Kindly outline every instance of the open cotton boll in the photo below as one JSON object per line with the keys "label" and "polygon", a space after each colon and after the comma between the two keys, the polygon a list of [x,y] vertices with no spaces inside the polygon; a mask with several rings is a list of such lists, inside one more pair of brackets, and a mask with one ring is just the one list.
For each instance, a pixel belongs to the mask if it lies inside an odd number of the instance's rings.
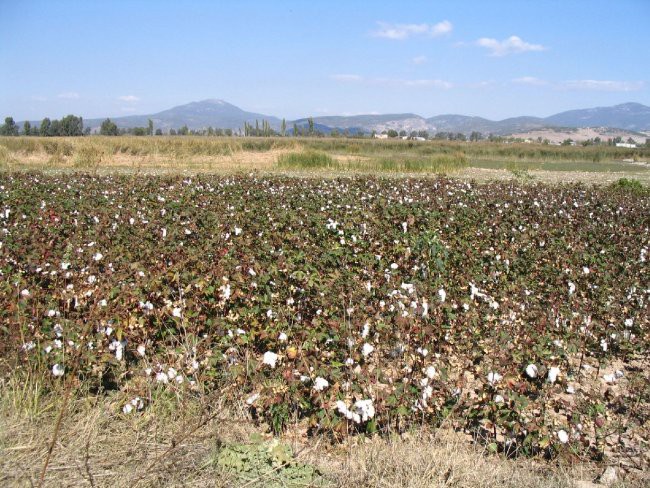
{"label": "open cotton boll", "polygon": [[180,318],[182,317],[182,312],[180,308],[178,307],[174,307],[172,311],[172,315],[175,317]]}
{"label": "open cotton boll", "polygon": [[503,378],[499,373],[495,372],[489,372],[487,376],[488,383],[491,385],[495,385],[497,383]]}
{"label": "open cotton boll", "polygon": [[559,430],[557,433],[558,438],[562,444],[566,444],[569,440],[569,436],[567,432],[564,430]]}
{"label": "open cotton boll", "polygon": [[286,342],[288,339],[287,333],[281,332],[278,337],[278,340],[281,342]]}
{"label": "open cotton boll", "polygon": [[537,378],[538,374],[538,369],[536,365],[534,364],[530,364],[526,367],[525,371],[527,375],[529,378],[533,379]]}
{"label": "open cotton boll", "polygon": [[558,367],[551,367],[548,372],[547,378],[549,383],[554,383],[558,380],[557,379],[560,374],[560,368]]}
{"label": "open cotton boll", "polygon": [[59,364],[55,364],[52,369],[52,374],[56,377],[60,377],[64,375],[65,370],[64,366],[63,366]]}
{"label": "open cotton boll", "polygon": [[438,295],[439,297],[441,302],[445,302],[446,298],[446,291],[442,288],[441,287],[438,291]]}
{"label": "open cotton boll", "polygon": [[364,357],[366,357],[370,355],[374,350],[374,347],[368,343],[364,343],[363,347],[362,348],[362,353]]}
{"label": "open cotton boll", "polygon": [[433,379],[437,374],[437,372],[434,366],[428,366],[425,371],[426,375],[429,379]]}
{"label": "open cotton boll", "polygon": [[329,386],[329,382],[325,379],[321,377],[317,377],[314,381],[313,389],[316,391],[322,391],[328,387]]}
{"label": "open cotton boll", "polygon": [[146,349],[144,345],[139,345],[137,348],[137,350],[138,354],[142,357],[144,357],[146,353]]}
{"label": "open cotton boll", "polygon": [[264,353],[263,360],[263,364],[270,366],[271,368],[275,368],[278,357],[279,356],[275,353],[271,351],[268,351]]}

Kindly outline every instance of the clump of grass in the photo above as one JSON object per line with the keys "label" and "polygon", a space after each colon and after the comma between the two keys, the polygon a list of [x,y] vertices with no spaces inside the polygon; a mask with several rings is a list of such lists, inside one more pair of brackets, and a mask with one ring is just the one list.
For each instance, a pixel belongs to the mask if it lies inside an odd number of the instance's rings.
{"label": "clump of grass", "polygon": [[404,158],[405,157],[387,158],[382,158],[377,161],[377,170],[392,172],[400,172],[445,173],[457,171],[468,166],[468,161],[464,153],[458,152],[453,154],[438,154],[426,157]]}
{"label": "clump of grass", "polygon": [[614,190],[625,191],[632,193],[641,195],[643,194],[650,193],[650,188],[645,187],[639,180],[632,178],[621,178],[609,186]]}
{"label": "clump of grass", "polygon": [[74,165],[76,168],[91,169],[96,169],[101,164],[104,154],[102,148],[97,145],[91,144],[80,147],[76,153],[74,161]]}
{"label": "clump of grass", "polygon": [[294,152],[282,155],[278,159],[278,165],[280,168],[291,169],[338,169],[339,165],[332,157],[324,153],[313,151],[309,151],[305,152]]}
{"label": "clump of grass", "polygon": [[14,158],[11,155],[10,151],[4,146],[0,146],[0,169],[8,169],[12,164],[16,162]]}

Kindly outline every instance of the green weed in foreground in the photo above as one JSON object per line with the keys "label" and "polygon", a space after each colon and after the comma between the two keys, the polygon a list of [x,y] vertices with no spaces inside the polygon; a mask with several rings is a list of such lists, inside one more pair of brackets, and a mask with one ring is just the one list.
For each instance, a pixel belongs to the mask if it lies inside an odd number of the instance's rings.
{"label": "green weed in foreground", "polygon": [[280,443],[277,439],[267,442],[262,442],[259,436],[252,439],[252,444],[235,444],[224,446],[217,452],[215,462],[219,467],[229,474],[237,477],[238,481],[249,486],[282,487],[301,487],[305,486],[322,487],[330,485],[314,466],[299,463],[295,460],[291,449],[288,445]]}
{"label": "green weed in foreground", "polygon": [[615,190],[627,191],[631,193],[642,195],[650,192],[648,188],[644,187],[642,183],[638,180],[633,178],[621,178],[614,183],[610,187]]}

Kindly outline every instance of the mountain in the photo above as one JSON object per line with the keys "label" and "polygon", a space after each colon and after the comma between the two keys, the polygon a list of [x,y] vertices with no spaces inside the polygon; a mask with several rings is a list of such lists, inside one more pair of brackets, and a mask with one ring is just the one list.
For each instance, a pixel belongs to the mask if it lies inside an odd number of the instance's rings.
{"label": "mountain", "polygon": [[[564,128],[616,128],[635,132],[650,131],[650,107],[637,103],[627,103],[608,107],[600,107],[562,112],[545,118],[524,116],[495,121],[480,117],[454,114],[439,115],[427,118],[412,113],[390,114],[370,114],[347,116],[327,116],[313,117],[314,129],[327,134],[334,130],[347,131],[351,133],[394,130],[410,132],[415,131],[428,131],[430,135],[439,132],[449,132],[469,134],[475,130],[484,134],[507,135],[543,129]],[[238,130],[243,128],[244,124],[267,121],[273,129],[280,130],[281,121],[278,117],[246,111],[223,100],[211,99],[189,103],[150,115],[139,115],[111,118],[120,127],[146,127],[149,119],[153,121],[155,128],[167,131],[172,128],[177,129],[185,125],[192,129],[205,129],[209,127]],[[309,126],[307,117],[287,122],[287,130],[290,134],[295,123],[301,129]],[[96,131],[104,119],[84,119],[84,126]],[[35,126],[41,121],[34,121]]]}
{"label": "mountain", "polygon": [[546,118],[545,120],[549,125],[569,127],[612,127],[629,130],[636,131],[646,130],[650,129],[650,107],[637,103],[626,103],[610,107],[599,107],[587,109],[566,111]]}
{"label": "mountain", "polygon": [[[126,128],[135,127],[146,127],[150,118],[153,122],[155,127],[165,131],[172,128],[177,129],[185,125],[190,129],[202,129],[210,126],[224,129],[228,128],[236,130],[243,127],[245,122],[254,125],[256,121],[266,120],[275,129],[279,128],[281,123],[280,119],[267,115],[245,111],[225,101],[216,99],[208,99],[174,107],[164,111],[149,115],[139,115],[120,117],[110,119],[118,126]],[[96,119],[84,120],[84,125],[93,129],[99,128],[104,119]]]}

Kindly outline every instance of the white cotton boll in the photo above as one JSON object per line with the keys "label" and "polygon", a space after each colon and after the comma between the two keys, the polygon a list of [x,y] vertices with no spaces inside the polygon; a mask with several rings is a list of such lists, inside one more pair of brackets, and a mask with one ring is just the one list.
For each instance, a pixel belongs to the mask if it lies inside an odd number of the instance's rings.
{"label": "white cotton boll", "polygon": [[428,366],[425,371],[426,375],[429,379],[434,379],[434,378],[437,374],[437,372],[434,366]]}
{"label": "white cotton boll", "polygon": [[175,377],[175,381],[179,384],[182,384],[184,381],[184,377],[182,375],[178,375]]}
{"label": "white cotton boll", "polygon": [[569,436],[567,432],[564,430],[559,430],[557,433],[558,438],[562,444],[566,444],[569,440]]}
{"label": "white cotton boll", "polygon": [[103,300],[100,300],[99,304],[101,305],[99,306],[106,307],[107,305],[107,301],[106,299],[102,299]]}
{"label": "white cotton boll", "polygon": [[498,404],[503,404],[505,401],[504,397],[501,395],[496,395],[494,398],[494,402]]}
{"label": "white cotton boll", "polygon": [[93,284],[96,282],[96,276],[94,275],[90,275],[87,280],[88,283],[92,285]]}
{"label": "white cotton boll", "polygon": [[489,372],[487,376],[488,383],[491,385],[494,385],[500,381],[503,377],[499,373],[495,372]]}
{"label": "white cotton boll", "polygon": [[134,409],[133,405],[130,404],[132,403],[127,403],[123,408],[122,410],[124,414],[130,414]]}
{"label": "white cotton boll", "polygon": [[221,293],[221,296],[223,300],[228,300],[231,296],[231,289],[230,284],[223,284],[219,289]]}
{"label": "white cotton boll", "polygon": [[428,349],[419,347],[419,348],[415,349],[417,350],[415,351],[423,357],[425,357],[427,356],[429,352]]}
{"label": "white cotton boll", "polygon": [[364,357],[366,357],[370,355],[374,350],[375,348],[371,345],[368,343],[364,343],[363,347],[362,348],[362,353]]}
{"label": "white cotton boll", "polygon": [[138,345],[137,349],[137,353],[142,357],[144,357],[146,353],[146,349],[144,345]]}
{"label": "white cotton boll", "polygon": [[575,292],[576,288],[575,284],[572,282],[568,282],[569,290],[569,295],[571,295]]}
{"label": "white cotton boll", "polygon": [[575,394],[575,388],[573,386],[569,385],[566,389],[566,393],[571,394]]}
{"label": "white cotton boll", "polygon": [[23,289],[21,292],[21,296],[25,297],[29,297],[30,295],[30,293],[28,289]]}
{"label": "white cotton boll", "polygon": [[174,307],[172,311],[172,315],[175,317],[180,318],[182,317],[181,308],[177,307]]}
{"label": "white cotton boll", "polygon": [[408,225],[407,227],[407,222],[402,222],[401,224],[403,231],[403,233],[407,233]]}
{"label": "white cotton boll", "polygon": [[275,353],[271,351],[268,351],[264,353],[263,360],[263,364],[270,366],[271,368],[275,368],[278,357],[279,356]]}
{"label": "white cotton boll", "polygon": [[104,257],[102,253],[98,252],[93,255],[93,259],[96,261],[100,261]]}
{"label": "white cotton boll", "polygon": [[446,298],[446,291],[442,288],[438,290],[438,295],[440,299],[441,302],[445,302]]}
{"label": "white cotton boll", "polygon": [[177,369],[176,371],[175,368],[171,367],[169,369],[168,367],[167,375],[168,379],[172,380],[176,378],[178,375]]}
{"label": "white cotton boll", "polygon": [[624,372],[621,370],[616,370],[614,374],[617,379],[619,379],[623,377],[624,376]]}
{"label": "white cotton boll", "polygon": [[367,399],[365,400],[360,400],[356,402],[354,406],[357,411],[357,413],[361,416],[361,420],[365,422],[374,417],[375,413],[375,410],[372,399]]}
{"label": "white cotton boll", "polygon": [[278,340],[281,342],[286,342],[288,339],[287,333],[281,332],[278,337]]}
{"label": "white cotton boll", "polygon": [[65,370],[64,366],[61,365],[57,363],[53,366],[52,371],[53,376],[58,377],[60,377],[64,375]]}
{"label": "white cotton boll", "polygon": [[606,383],[611,384],[615,382],[616,380],[616,378],[614,374],[605,374],[607,375],[603,375],[603,379],[604,379]]}
{"label": "white cotton boll", "polygon": [[558,377],[560,374],[560,368],[558,367],[551,367],[548,372],[547,378],[548,382],[552,383],[556,382]]}
{"label": "white cotton boll", "polygon": [[266,315],[268,318],[272,318],[273,317],[273,313],[272,309],[268,309],[270,310],[267,310]]}
{"label": "white cotton boll", "polygon": [[396,270],[398,267],[399,266],[395,263],[391,263],[390,268],[394,270]]}
{"label": "white cotton boll", "polygon": [[329,382],[325,379],[321,377],[317,377],[314,381],[313,389],[316,391],[322,391],[328,387],[329,386]]}
{"label": "white cotton boll", "polygon": [[363,327],[361,335],[361,337],[365,339],[368,335],[370,331],[370,327],[368,322],[366,322]]}
{"label": "white cotton boll", "polygon": [[260,394],[258,393],[254,393],[246,399],[246,402],[249,406],[253,404],[260,396]]}
{"label": "white cotton boll", "polygon": [[588,275],[590,273],[590,269],[586,266],[582,268],[583,273],[584,275]]}
{"label": "white cotton boll", "polygon": [[538,369],[536,365],[534,364],[530,364],[526,367],[525,371],[527,375],[529,378],[533,379],[537,378],[538,374]]}
{"label": "white cotton boll", "polygon": [[62,262],[61,265],[61,269],[64,270],[68,270],[70,266],[70,263],[68,262]]}
{"label": "white cotton boll", "polygon": [[235,226],[234,232],[236,236],[237,236],[241,235],[242,231],[242,228],[236,227]]}

